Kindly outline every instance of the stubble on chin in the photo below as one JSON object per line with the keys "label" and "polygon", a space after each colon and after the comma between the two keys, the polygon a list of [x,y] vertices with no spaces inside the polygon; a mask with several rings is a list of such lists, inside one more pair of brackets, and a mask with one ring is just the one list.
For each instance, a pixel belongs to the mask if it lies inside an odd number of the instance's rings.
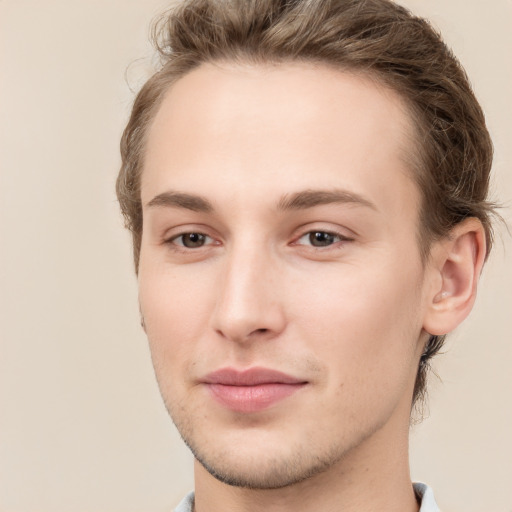
{"label": "stubble on chin", "polygon": [[[247,489],[262,490],[280,489],[298,484],[329,469],[337,461],[324,459],[317,457],[305,457],[304,454],[298,452],[285,458],[276,456],[268,457],[261,457],[266,460],[257,460],[253,458],[244,461],[243,470],[240,464],[232,464],[232,458],[223,456],[205,458],[187,443],[197,461],[216,479],[228,485]],[[237,458],[236,453],[231,456]]]}
{"label": "stubble on chin", "polygon": [[223,434],[223,440],[218,440],[213,432],[208,430],[207,426],[209,419],[207,415],[198,411],[192,414],[187,406],[175,403],[171,407],[167,406],[170,415],[185,444],[189,447],[194,457],[210,475],[224,484],[245,489],[266,490],[279,489],[295,485],[327,471],[342,462],[349,452],[372,434],[370,433],[351,436],[336,436],[331,444],[320,446],[315,441],[314,436],[304,436],[304,442],[295,441],[287,445],[285,437],[268,448],[251,443],[251,433],[247,431],[247,441],[242,449],[226,440],[227,433]]}

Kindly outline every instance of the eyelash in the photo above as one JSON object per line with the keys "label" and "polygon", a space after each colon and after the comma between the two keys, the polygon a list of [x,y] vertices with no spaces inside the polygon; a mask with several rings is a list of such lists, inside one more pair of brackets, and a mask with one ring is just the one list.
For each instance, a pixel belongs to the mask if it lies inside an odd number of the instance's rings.
{"label": "eyelash", "polygon": [[[294,245],[307,245],[298,243],[303,239],[307,237],[310,243],[309,246],[316,249],[324,250],[328,249],[337,244],[347,242],[353,241],[353,239],[342,234],[334,231],[325,230],[317,229],[313,229],[301,235],[294,243]],[[313,243],[313,237],[316,235],[321,235],[320,240],[316,240],[321,242],[321,238],[326,238],[331,239],[331,243],[327,245],[319,245],[315,246]],[[333,241],[332,239],[338,239]]]}
{"label": "eyelash", "polygon": [[[327,250],[337,243],[341,243],[353,241],[353,239],[337,232],[325,230],[309,230],[301,235],[300,237],[296,238],[292,245],[309,245],[311,248],[323,250]],[[207,243],[208,240],[215,242],[213,238],[204,233],[191,231],[192,232],[187,232],[181,233],[165,241],[165,243],[172,246],[176,250],[189,252],[196,249],[200,249],[208,245],[219,245],[215,244]],[[185,245],[184,241],[186,236],[194,236],[205,243],[192,247]],[[313,240],[314,235],[321,235],[317,237],[317,241],[322,242],[321,237],[331,242],[326,245],[314,245]],[[306,236],[311,244],[300,243],[301,240],[306,238]],[[181,239],[181,243],[176,242]],[[195,244],[194,240],[192,240],[192,244]]]}
{"label": "eyelash", "polygon": [[[204,240],[208,239],[213,241],[213,238],[203,233],[199,232],[189,232],[181,233],[165,241],[165,243],[180,248],[179,250],[192,250],[204,247],[205,243],[196,247],[189,247],[183,243],[185,237],[194,235]],[[181,239],[182,243],[177,243],[176,241]]]}

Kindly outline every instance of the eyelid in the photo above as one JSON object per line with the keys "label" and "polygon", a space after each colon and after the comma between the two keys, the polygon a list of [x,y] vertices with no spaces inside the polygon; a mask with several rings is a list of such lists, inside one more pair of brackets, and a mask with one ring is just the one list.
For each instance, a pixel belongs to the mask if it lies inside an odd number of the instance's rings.
{"label": "eyelid", "polygon": [[164,242],[188,233],[195,233],[202,234],[211,238],[217,238],[216,233],[208,226],[203,224],[189,223],[183,223],[181,224],[177,224],[162,230],[161,233],[161,240]]}
{"label": "eyelid", "polygon": [[294,244],[303,237],[311,233],[318,232],[324,233],[339,237],[343,241],[354,241],[358,235],[352,230],[343,226],[325,225],[328,223],[312,222],[299,226],[294,232],[292,236],[292,244]]}
{"label": "eyelid", "polygon": [[[219,236],[210,228],[204,225],[198,224],[182,224],[168,229],[162,234],[161,239],[162,245],[172,246],[171,247],[176,250],[182,250],[188,252],[221,244]],[[205,245],[195,248],[189,248],[182,244],[174,242],[181,237],[188,234],[200,234],[206,237],[208,240]]]}
{"label": "eyelid", "polygon": [[[204,233],[203,233],[196,231],[188,231],[172,236],[173,237],[167,239],[167,243],[174,244],[180,247],[182,247],[186,249],[192,249],[191,247],[187,247],[185,244],[181,243],[176,243],[176,240],[181,239],[186,235],[193,234],[201,235],[205,237],[205,239],[209,239],[210,241],[214,241],[214,239],[210,236]],[[203,245],[196,248],[193,249],[195,249],[206,246],[211,245],[211,242],[209,243],[205,241]]]}
{"label": "eyelid", "polygon": [[[340,233],[330,230],[314,229],[305,232],[294,241],[293,245],[301,246],[310,249],[318,251],[326,251],[330,249],[335,249],[348,242],[353,241],[353,238],[350,238]],[[324,246],[320,245],[315,245],[312,243],[301,243],[301,240],[309,236],[314,233],[322,233],[334,238],[333,242]]]}

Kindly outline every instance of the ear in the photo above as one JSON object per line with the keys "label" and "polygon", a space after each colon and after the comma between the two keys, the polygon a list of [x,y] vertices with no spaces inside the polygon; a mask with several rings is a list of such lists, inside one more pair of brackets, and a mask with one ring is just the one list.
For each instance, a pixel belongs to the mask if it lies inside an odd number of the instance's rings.
{"label": "ear", "polygon": [[428,333],[434,335],[443,335],[455,329],[469,314],[475,301],[478,281],[485,260],[486,250],[486,241],[485,232],[480,221],[475,218],[468,218],[454,227],[448,236],[434,243],[432,247],[429,272],[431,286],[428,287],[427,305],[423,328]]}

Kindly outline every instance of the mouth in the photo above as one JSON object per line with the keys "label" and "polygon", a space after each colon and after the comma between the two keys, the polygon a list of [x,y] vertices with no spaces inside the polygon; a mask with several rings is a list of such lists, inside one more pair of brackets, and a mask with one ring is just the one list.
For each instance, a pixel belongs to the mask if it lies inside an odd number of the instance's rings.
{"label": "mouth", "polygon": [[202,381],[209,391],[213,399],[223,406],[235,412],[248,413],[261,411],[287,398],[306,386],[308,382],[275,370],[265,368],[256,367],[241,371],[231,368],[224,368],[208,374]]}

